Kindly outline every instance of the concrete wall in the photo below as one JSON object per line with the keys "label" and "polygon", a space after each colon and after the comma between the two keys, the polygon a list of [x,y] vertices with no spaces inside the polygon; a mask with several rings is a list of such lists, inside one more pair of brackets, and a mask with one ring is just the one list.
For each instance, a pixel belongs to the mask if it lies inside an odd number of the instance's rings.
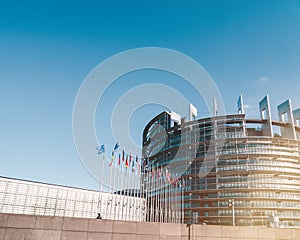
{"label": "concrete wall", "polygon": [[176,224],[155,223],[133,222],[114,221],[108,220],[86,219],[38,216],[5,214],[0,214],[0,240],[125,240],[129,239],[138,240],[154,240],[158,239],[169,240],[190,240],[194,239],[199,240],[237,240],[243,239],[247,240],[260,239],[266,240],[271,239],[300,240],[300,229],[277,229],[249,227],[238,227],[193,225],[188,228],[186,225]]}

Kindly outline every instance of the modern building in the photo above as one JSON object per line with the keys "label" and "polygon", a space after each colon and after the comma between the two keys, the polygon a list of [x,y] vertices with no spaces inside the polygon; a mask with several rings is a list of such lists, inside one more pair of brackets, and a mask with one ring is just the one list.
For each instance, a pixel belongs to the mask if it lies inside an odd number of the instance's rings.
{"label": "modern building", "polygon": [[97,218],[97,213],[101,213],[102,219],[140,221],[144,221],[145,202],[142,198],[126,194],[124,195],[110,193],[84,189],[57,185],[43,183],[23,180],[3,177],[0,177],[0,213],[26,214],[33,215],[56,216],[64,217],[87,218]]}
{"label": "modern building", "polygon": [[[171,201],[175,209],[181,208],[184,213],[183,222],[190,223],[249,226],[262,225],[270,225],[274,227],[300,227],[300,109],[292,110],[291,104],[289,100],[277,106],[279,120],[271,119],[269,99],[267,95],[259,104],[260,119],[247,119],[244,110],[242,96],[239,97],[238,104],[238,114],[218,116],[216,111],[214,116],[197,120],[197,111],[194,106],[190,106],[190,117],[189,121],[172,112],[163,112],[151,120],[145,128],[143,134],[143,156],[147,161],[147,165],[151,172],[159,172],[169,180],[165,185],[176,183],[178,187],[174,187],[172,191],[175,196],[185,195],[182,201],[173,201],[160,190],[149,192],[148,199],[157,197],[160,207],[164,202]],[[153,182],[157,181],[156,178],[148,178]]]}

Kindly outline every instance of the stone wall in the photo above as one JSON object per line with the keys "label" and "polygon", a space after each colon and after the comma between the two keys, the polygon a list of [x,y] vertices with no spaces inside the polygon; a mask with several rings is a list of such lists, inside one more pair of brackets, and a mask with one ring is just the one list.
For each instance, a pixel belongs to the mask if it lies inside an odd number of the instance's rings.
{"label": "stone wall", "polygon": [[242,239],[249,240],[259,239],[268,240],[273,239],[300,240],[300,229],[278,229],[251,227],[237,227],[202,225],[193,225],[189,227],[179,224],[155,223],[114,221],[106,220],[71,218],[37,216],[27,215],[0,214],[0,240],[125,240],[129,239],[138,240],[154,240],[158,239],[171,240],[238,240]]}

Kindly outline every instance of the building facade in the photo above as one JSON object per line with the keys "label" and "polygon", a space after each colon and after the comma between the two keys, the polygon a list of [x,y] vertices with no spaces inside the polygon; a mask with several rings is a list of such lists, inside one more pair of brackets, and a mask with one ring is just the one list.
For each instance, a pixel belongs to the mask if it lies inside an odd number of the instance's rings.
{"label": "building facade", "polygon": [[0,213],[26,214],[33,215],[56,216],[64,217],[87,218],[96,218],[98,213],[100,213],[103,219],[138,221],[144,221],[145,201],[139,197],[134,197],[127,194],[123,195],[96,191],[50,184],[36,182],[10,178],[0,177]]}
{"label": "building facade", "polygon": [[[299,124],[300,114],[300,109],[292,110],[290,100],[277,106],[279,121],[271,119],[269,99],[267,95],[259,104],[260,119],[247,119],[243,109],[242,96],[240,96],[238,103],[238,114],[222,116],[216,116],[195,120],[195,116],[188,121],[180,119],[171,112],[163,112],[150,121],[143,131],[143,155],[151,171],[161,171],[168,179],[165,185],[176,185],[172,192],[177,192],[177,196],[182,195],[183,199],[179,201],[174,201],[175,209],[180,207],[182,211],[182,221],[189,223],[195,223],[245,226],[270,225],[274,227],[300,227],[300,128]],[[149,192],[148,196],[158,196],[161,202],[170,201],[161,195],[161,190]]]}

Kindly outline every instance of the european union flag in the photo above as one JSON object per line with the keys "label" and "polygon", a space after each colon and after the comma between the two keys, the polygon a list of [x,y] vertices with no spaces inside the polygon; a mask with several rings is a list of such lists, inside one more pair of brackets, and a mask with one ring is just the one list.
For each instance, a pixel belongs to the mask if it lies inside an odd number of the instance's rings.
{"label": "european union flag", "polygon": [[118,150],[119,146],[118,142],[117,144],[116,142],[114,149],[114,151]]}
{"label": "european union flag", "polygon": [[96,147],[97,153],[97,154],[101,154],[105,152],[105,145],[103,144],[100,146]]}

